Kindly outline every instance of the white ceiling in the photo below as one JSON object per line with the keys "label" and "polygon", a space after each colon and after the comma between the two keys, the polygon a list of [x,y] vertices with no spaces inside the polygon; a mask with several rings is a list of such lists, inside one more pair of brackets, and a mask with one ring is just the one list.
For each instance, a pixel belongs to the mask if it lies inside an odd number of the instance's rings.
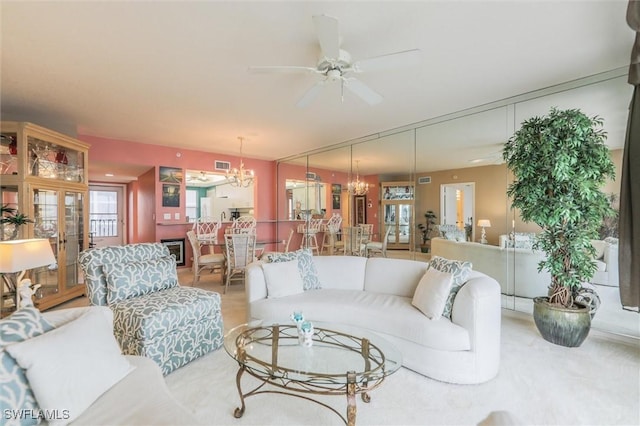
{"label": "white ceiling", "polygon": [[[347,2],[343,1],[237,1],[141,2],[101,1],[1,2],[1,106],[3,119],[24,120],[75,133],[221,153],[238,154],[238,136],[244,136],[244,155],[250,158],[277,159],[377,133],[627,65],[634,35],[625,22],[626,0],[588,1],[466,1]],[[338,85],[329,85],[311,105],[299,109],[295,104],[318,77],[311,74],[250,74],[246,67],[254,65],[286,65],[315,66],[320,52],[312,20],[315,14],[327,14],[339,19],[344,48],[356,60],[413,48],[421,49],[420,63],[410,68],[359,74],[360,79],[384,97],[383,102],[371,107],[347,90],[341,103]],[[505,138],[485,140],[485,151],[469,152],[471,158],[498,151]],[[433,157],[447,149],[445,142],[429,148]],[[92,157],[92,166],[98,166],[101,159]]]}

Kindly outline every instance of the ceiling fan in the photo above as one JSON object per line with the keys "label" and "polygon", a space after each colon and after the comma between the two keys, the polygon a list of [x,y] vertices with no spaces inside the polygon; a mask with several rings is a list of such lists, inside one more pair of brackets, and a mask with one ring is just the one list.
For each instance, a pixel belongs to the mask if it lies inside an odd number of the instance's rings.
{"label": "ceiling fan", "polygon": [[353,62],[350,55],[347,51],[340,49],[341,39],[339,34],[338,21],[335,17],[324,15],[314,15],[313,19],[322,55],[315,67],[295,66],[249,66],[249,72],[257,73],[268,72],[304,72],[318,74],[322,78],[307,91],[297,103],[297,107],[304,107],[311,103],[328,83],[335,82],[340,82],[342,100],[344,100],[344,92],[345,88],[361,98],[370,105],[378,104],[383,100],[382,96],[352,75],[357,73],[405,67],[416,64],[419,58],[420,50],[416,49],[406,50],[360,60]]}
{"label": "ceiling fan", "polygon": [[188,175],[187,177],[187,181],[192,182],[197,181],[204,182],[208,182],[209,180],[208,176],[207,176],[206,172],[202,171],[201,171],[199,176],[197,175]]}

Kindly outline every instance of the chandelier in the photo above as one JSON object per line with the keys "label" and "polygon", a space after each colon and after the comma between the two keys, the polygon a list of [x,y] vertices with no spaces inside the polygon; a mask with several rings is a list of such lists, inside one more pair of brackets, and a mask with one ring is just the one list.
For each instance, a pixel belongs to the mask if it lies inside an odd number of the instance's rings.
{"label": "chandelier", "polygon": [[246,188],[252,184],[255,177],[255,174],[253,170],[245,170],[243,160],[242,153],[243,137],[237,137],[240,141],[240,168],[234,168],[227,171],[226,176],[228,181],[231,186],[238,187],[242,187]]}
{"label": "chandelier", "polygon": [[360,196],[360,195],[364,195],[368,192],[369,188],[369,184],[363,181],[359,181],[359,161],[356,161],[356,180],[348,183],[347,185],[349,193]]}

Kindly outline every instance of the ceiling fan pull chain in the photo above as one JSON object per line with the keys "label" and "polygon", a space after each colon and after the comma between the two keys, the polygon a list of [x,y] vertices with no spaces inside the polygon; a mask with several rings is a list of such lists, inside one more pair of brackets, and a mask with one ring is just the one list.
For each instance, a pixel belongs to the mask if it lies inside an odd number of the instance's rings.
{"label": "ceiling fan pull chain", "polygon": [[344,103],[344,79],[341,79],[341,102]]}

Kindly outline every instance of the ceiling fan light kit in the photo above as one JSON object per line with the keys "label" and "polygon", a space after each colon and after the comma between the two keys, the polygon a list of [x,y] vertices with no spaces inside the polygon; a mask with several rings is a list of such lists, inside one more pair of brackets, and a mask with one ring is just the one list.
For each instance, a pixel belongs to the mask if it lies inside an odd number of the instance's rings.
{"label": "ceiling fan light kit", "polygon": [[351,75],[357,73],[412,66],[419,60],[419,49],[412,49],[374,57],[354,62],[348,52],[340,48],[341,42],[337,19],[326,15],[315,15],[313,19],[322,53],[322,56],[315,67],[291,66],[255,66],[249,67],[249,72],[302,72],[320,75],[321,79],[308,89],[296,104],[299,107],[304,107],[314,101],[327,83],[341,82],[341,100],[344,101],[344,92],[345,88],[372,106],[382,102],[383,97],[363,82]]}

